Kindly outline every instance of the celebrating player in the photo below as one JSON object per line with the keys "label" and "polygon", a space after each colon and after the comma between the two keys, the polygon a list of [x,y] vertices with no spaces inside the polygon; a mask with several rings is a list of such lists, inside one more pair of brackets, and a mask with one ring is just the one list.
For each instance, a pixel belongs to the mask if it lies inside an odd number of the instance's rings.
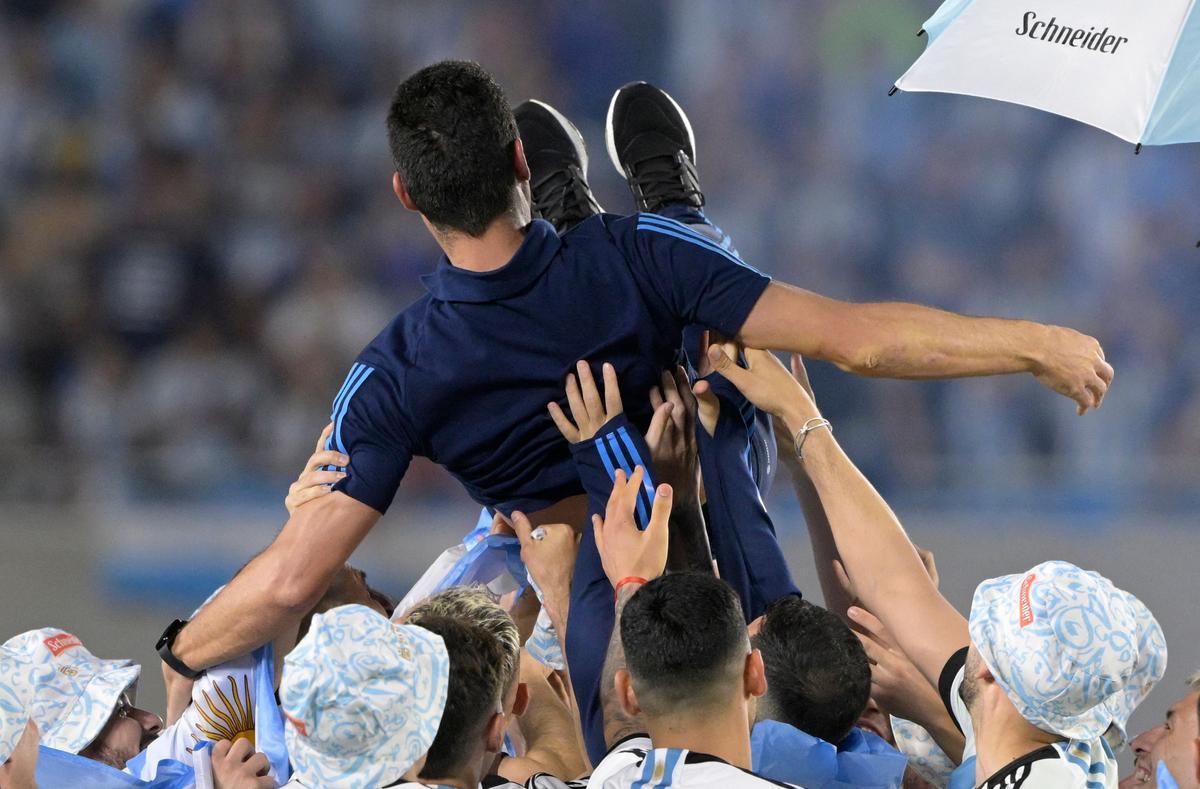
{"label": "celebrating player", "polygon": [[[535,523],[584,521],[584,502],[568,449],[545,408],[553,400],[565,405],[561,381],[580,359],[603,358],[615,364],[628,403],[639,403],[677,356],[684,327],[703,325],[753,346],[798,352],[864,375],[923,379],[1025,372],[1077,402],[1080,412],[1099,405],[1113,377],[1096,340],[1064,328],[1019,321],[965,317],[909,304],[852,304],[772,281],[702,234],[661,214],[591,215],[560,237],[549,222],[531,219],[531,183],[543,183],[548,173],[532,171],[512,112],[491,75],[474,63],[442,62],[422,69],[398,86],[387,119],[394,164],[393,189],[403,206],[418,213],[445,254],[423,281],[429,292],[395,318],[359,355],[334,402],[331,447],[350,457],[333,493],[298,509],[277,537],[187,627],[173,627],[160,642],[160,655],[185,677],[272,639],[283,620],[307,611],[389,505],[413,455],[429,457],[456,476],[476,501],[506,512],[521,508]],[[610,121],[613,140],[637,194],[653,193],[658,168],[694,179],[693,144],[649,105],[632,103]],[[631,408],[630,419],[643,430],[650,417],[648,404]],[[661,139],[644,160],[633,141]]]}

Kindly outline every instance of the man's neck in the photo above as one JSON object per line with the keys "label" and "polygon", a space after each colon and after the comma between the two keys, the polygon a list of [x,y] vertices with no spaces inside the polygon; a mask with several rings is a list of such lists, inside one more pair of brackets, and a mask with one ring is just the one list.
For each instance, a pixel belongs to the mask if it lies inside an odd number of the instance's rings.
{"label": "man's neck", "polygon": [[690,710],[684,715],[647,719],[647,727],[654,748],[677,748],[716,756],[733,765],[747,770],[751,769],[751,750],[745,703],[731,703],[718,709],[706,710]]}
{"label": "man's neck", "polygon": [[513,212],[506,212],[491,223],[480,236],[476,237],[460,232],[443,233],[434,231],[435,238],[453,266],[469,271],[481,273],[492,271],[503,267],[512,259],[523,242],[525,226]]}
{"label": "man's neck", "polygon": [[1034,727],[1023,718],[1005,715],[1006,720],[980,720],[981,716],[973,716],[972,722],[976,739],[976,783],[981,783],[1013,761],[1044,747],[1053,741],[1052,736]]}
{"label": "man's neck", "polygon": [[416,781],[426,786],[434,786],[455,787],[455,789],[477,789],[481,786],[482,775],[478,774],[467,775],[465,774],[454,777],[431,778],[421,777]]}

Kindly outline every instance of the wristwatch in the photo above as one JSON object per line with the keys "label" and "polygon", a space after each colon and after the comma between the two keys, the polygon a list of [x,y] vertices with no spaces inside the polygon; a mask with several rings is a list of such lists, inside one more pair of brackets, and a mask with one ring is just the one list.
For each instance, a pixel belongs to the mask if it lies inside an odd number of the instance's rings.
{"label": "wristwatch", "polygon": [[156,650],[163,661],[177,673],[190,680],[194,680],[203,675],[204,671],[197,671],[190,668],[172,653],[172,646],[178,634],[189,621],[176,619],[168,625],[156,643]]}

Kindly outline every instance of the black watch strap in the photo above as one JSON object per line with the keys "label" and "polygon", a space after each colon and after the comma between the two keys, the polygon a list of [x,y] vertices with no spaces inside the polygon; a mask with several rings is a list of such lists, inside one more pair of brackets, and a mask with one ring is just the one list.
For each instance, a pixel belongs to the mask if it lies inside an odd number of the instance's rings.
{"label": "black watch strap", "polygon": [[172,651],[173,644],[180,630],[187,624],[188,620],[176,619],[168,625],[156,643],[156,650],[163,662],[167,664],[172,670],[190,680],[194,680],[203,675],[205,671],[195,671],[182,662]]}

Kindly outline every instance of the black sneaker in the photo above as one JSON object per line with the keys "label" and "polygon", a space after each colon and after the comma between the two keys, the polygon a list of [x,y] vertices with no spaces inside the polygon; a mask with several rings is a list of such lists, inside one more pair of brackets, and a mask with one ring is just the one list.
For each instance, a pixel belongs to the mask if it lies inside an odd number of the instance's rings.
{"label": "black sneaker", "polygon": [[704,198],[699,186],[695,165],[695,141],[691,125],[682,109],[666,92],[646,82],[632,82],[615,91],[609,106],[606,121],[606,146],[610,159],[617,170],[625,178],[633,192],[639,211],[654,212],[666,203],[682,203],[698,208],[704,205]]}
{"label": "black sneaker", "polygon": [[530,180],[534,215],[551,222],[561,234],[588,217],[597,214],[602,210],[586,181],[588,161],[583,139],[577,128],[564,116],[546,103],[536,100],[527,100],[513,110],[531,174]]}

